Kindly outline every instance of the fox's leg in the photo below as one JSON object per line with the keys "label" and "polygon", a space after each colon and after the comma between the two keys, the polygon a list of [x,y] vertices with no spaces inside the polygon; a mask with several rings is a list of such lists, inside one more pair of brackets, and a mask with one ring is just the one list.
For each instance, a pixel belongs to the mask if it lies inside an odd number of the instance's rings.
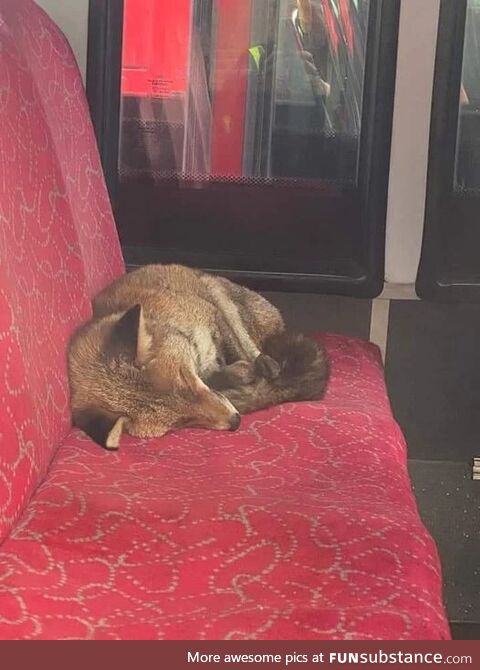
{"label": "fox's leg", "polygon": [[[253,339],[249,334],[242,320],[238,309],[234,302],[227,297],[227,294],[223,300],[219,295],[216,301],[216,305],[221,312],[230,331],[234,344],[238,350],[240,359],[254,362],[261,353],[259,348]],[[223,290],[220,286],[216,291],[223,295]]]}
{"label": "fox's leg", "polygon": [[257,372],[255,363],[243,360],[239,360],[224,367],[210,375],[206,381],[207,385],[215,390],[220,391],[245,385],[250,384],[256,379]]}
{"label": "fox's leg", "polygon": [[209,290],[209,297],[220,312],[231,336],[230,340],[239,362],[244,361],[254,363],[257,375],[273,379],[278,376],[280,369],[279,365],[270,357],[262,353],[253,336],[249,333],[238,308],[231,296],[242,291],[241,287],[238,287],[227,280],[205,276],[204,281]]}
{"label": "fox's leg", "polygon": [[256,375],[270,379],[274,379],[280,374],[280,366],[274,359],[262,352],[248,332],[242,320],[238,309],[233,301],[229,300],[226,304],[222,305],[222,312],[232,334],[240,358],[239,363],[247,362],[253,365]]}

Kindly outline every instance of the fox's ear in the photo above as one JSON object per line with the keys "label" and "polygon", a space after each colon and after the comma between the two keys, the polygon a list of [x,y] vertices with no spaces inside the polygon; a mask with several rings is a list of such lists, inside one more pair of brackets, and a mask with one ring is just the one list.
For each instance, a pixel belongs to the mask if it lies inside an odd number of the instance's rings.
{"label": "fox's ear", "polygon": [[74,412],[73,421],[76,426],[81,429],[93,440],[98,444],[103,447],[110,450],[115,450],[119,448],[119,444],[126,418],[107,411],[93,407],[88,407]]}
{"label": "fox's ear", "polygon": [[125,313],[114,326],[109,339],[106,344],[106,353],[113,357],[122,355],[140,364],[146,363],[151,350],[152,340],[150,335],[147,330],[144,317],[142,306],[137,304]]}

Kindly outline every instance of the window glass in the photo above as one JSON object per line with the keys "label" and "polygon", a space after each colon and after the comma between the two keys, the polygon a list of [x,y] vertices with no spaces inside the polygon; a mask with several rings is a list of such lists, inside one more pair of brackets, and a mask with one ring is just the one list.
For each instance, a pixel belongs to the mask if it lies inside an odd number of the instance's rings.
{"label": "window glass", "polygon": [[125,0],[119,169],[121,179],[126,180],[147,175],[155,181],[174,180],[198,187],[212,181],[235,183],[267,183],[276,179],[296,184],[300,180],[328,180],[355,185],[357,180],[369,0],[174,0]]}
{"label": "window glass", "polygon": [[458,191],[480,192],[480,0],[468,0],[464,48],[459,120],[455,174],[455,188]]}

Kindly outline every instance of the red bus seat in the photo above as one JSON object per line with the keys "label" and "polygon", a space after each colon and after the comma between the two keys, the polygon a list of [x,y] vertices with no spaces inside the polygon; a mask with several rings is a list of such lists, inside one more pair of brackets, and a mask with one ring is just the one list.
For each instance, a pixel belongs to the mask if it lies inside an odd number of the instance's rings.
{"label": "red bus seat", "polygon": [[127,438],[118,453],[103,451],[78,430],[71,430],[65,358],[68,338],[77,325],[89,317],[91,296],[124,270],[79,74],[63,35],[32,0],[0,0],[0,381],[2,404],[0,411],[0,639],[252,638],[257,639],[446,639],[450,635],[441,599],[441,573],[435,545],[419,519],[407,472],[405,441],[391,414],[377,349],[370,344],[337,336],[323,336],[332,360],[332,379],[324,402],[289,404],[249,416],[236,434],[188,430],[147,442]]}

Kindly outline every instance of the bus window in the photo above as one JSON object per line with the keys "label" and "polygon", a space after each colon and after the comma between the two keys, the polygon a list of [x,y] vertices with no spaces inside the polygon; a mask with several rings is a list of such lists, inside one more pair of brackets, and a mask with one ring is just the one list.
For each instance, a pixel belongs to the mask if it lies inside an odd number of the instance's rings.
{"label": "bus window", "polygon": [[[90,59],[89,90],[102,90],[95,78],[108,71],[108,64],[98,62],[104,53],[117,53],[121,80],[118,109],[95,121],[98,133],[108,134],[118,123],[119,131],[115,141],[99,137],[101,147],[118,144],[115,176],[106,165],[108,182],[116,181],[114,208],[125,256],[129,264],[175,261],[228,272],[293,287],[300,280],[304,289],[373,295],[381,290],[383,280],[384,236],[399,3],[395,0],[207,0],[124,0],[121,21],[124,43],[97,44],[98,61]],[[118,3],[112,3],[110,13],[114,16]]]}
{"label": "bus window", "polygon": [[469,0],[466,21],[461,88],[456,160],[455,165],[455,188],[460,191],[475,191],[480,192],[480,51],[480,0]]}
{"label": "bus window", "polygon": [[460,3],[453,0],[444,0],[441,6],[434,87],[425,226],[421,260],[417,282],[417,291],[422,298],[434,300],[478,300],[480,293],[480,267],[477,250],[480,244],[480,229],[478,225],[480,210],[480,81],[478,76],[480,65],[480,0],[470,0]]}
{"label": "bus window", "polygon": [[223,2],[179,0],[175,3],[126,0],[123,45],[120,174],[125,177],[145,172],[157,180],[173,177],[195,181],[255,178],[328,178],[350,183],[356,183],[369,1],[282,0],[278,2],[243,0]]}

